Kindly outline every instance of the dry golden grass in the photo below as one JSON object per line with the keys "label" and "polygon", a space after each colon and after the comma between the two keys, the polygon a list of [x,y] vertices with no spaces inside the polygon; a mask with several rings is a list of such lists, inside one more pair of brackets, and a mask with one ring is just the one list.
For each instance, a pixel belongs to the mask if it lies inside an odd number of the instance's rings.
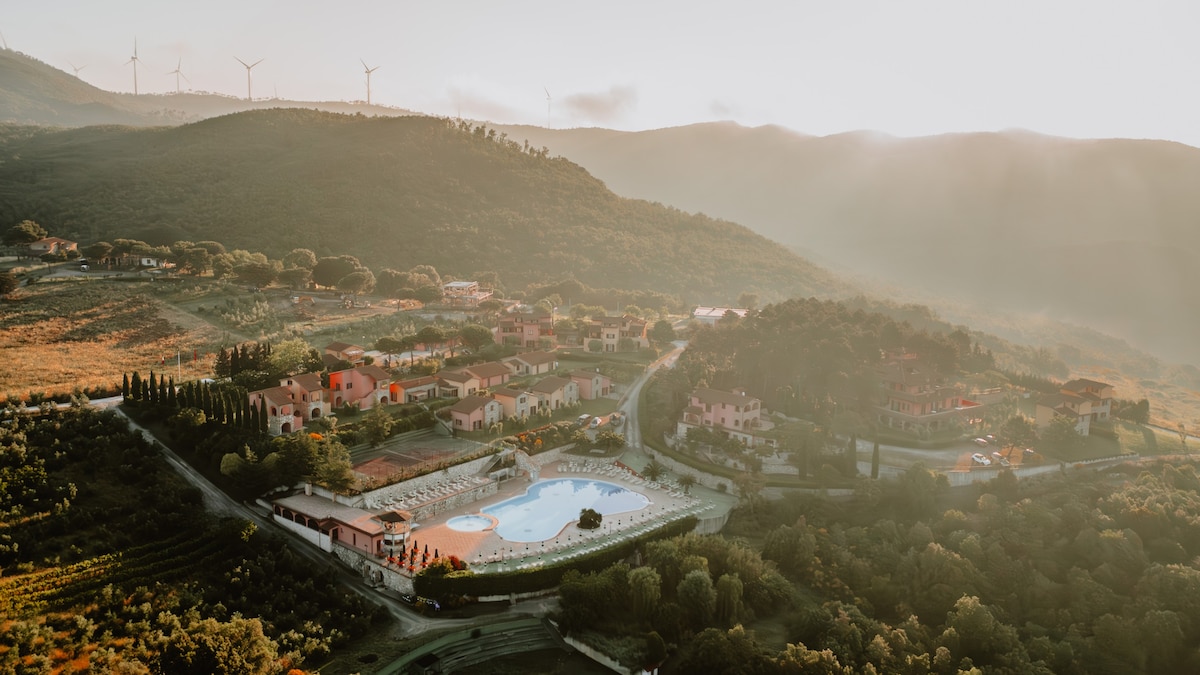
{"label": "dry golden grass", "polygon": [[1150,401],[1151,423],[1173,429],[1182,421],[1192,434],[1200,430],[1200,392],[1165,381],[1130,377],[1110,368],[1093,367],[1089,369],[1072,372],[1072,377],[1084,377],[1106,382],[1113,385],[1116,397],[1121,399],[1136,400],[1144,398]]}
{"label": "dry golden grass", "polygon": [[[146,376],[152,369],[184,380],[211,376],[213,346],[221,339],[221,331],[148,295],[144,284],[97,280],[47,283],[24,287],[0,304],[0,384],[0,399],[26,396],[29,392],[60,393],[85,388],[120,386],[123,373],[139,371]],[[199,350],[199,360],[193,362],[193,350]],[[176,352],[181,352],[181,363],[176,367]]]}

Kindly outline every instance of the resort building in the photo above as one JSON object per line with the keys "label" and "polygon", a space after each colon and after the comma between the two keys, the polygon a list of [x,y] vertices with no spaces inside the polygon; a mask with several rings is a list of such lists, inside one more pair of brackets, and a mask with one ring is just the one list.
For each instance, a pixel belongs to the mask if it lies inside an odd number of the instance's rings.
{"label": "resort building", "polygon": [[439,379],[434,376],[425,376],[391,383],[389,388],[391,401],[395,403],[411,403],[437,397],[438,393]]}
{"label": "resort building", "polygon": [[478,379],[480,388],[485,388],[505,385],[513,374],[512,370],[505,364],[493,361],[466,366],[457,370],[468,373]]}
{"label": "resort building", "polygon": [[729,312],[739,318],[743,318],[749,313],[748,309],[742,308],[697,306],[692,313],[692,319],[706,325],[714,325],[728,314]]}
{"label": "resort building", "polygon": [[536,311],[527,313],[515,313],[504,316],[500,319],[496,332],[496,342],[534,349],[550,348],[555,345],[554,328],[554,314],[542,311]]}
{"label": "resort building", "polygon": [[335,545],[346,547],[372,557],[384,557],[403,551],[411,533],[412,515],[405,511],[387,511],[379,513],[341,504],[321,496],[309,494],[298,494],[273,501],[273,518],[275,522],[307,539],[322,550],[331,551]]}
{"label": "resort building", "polygon": [[773,428],[774,424],[762,418],[762,407],[759,399],[747,395],[744,389],[737,388],[730,392],[701,387],[692,393],[689,403],[677,425],[677,435],[684,437],[691,428],[703,428],[722,433],[741,442],[749,447],[775,444],[773,439],[764,438],[758,434]]}
{"label": "resort building", "polygon": [[898,354],[879,367],[878,371],[882,384],[882,404],[876,407],[878,421],[882,426],[918,434],[927,434],[954,428],[968,416],[963,414],[980,404],[964,399],[962,390],[946,381],[933,367],[925,363],[915,354]]}
{"label": "resort building", "polygon": [[377,404],[385,405],[390,402],[390,386],[391,375],[380,367],[371,365],[331,373],[329,377],[329,387],[333,407],[337,408],[348,404],[356,406],[360,410],[369,410]]}
{"label": "resort building", "polygon": [[501,404],[505,419],[514,418],[520,419],[528,417],[536,406],[537,398],[528,391],[512,389],[504,387],[492,389],[492,397]]}
{"label": "resort building", "polygon": [[327,366],[335,366],[341,362],[346,362],[354,366],[363,365],[365,350],[360,346],[342,342],[335,341],[327,345],[324,349],[323,356],[323,360]]}
{"label": "resort building", "polygon": [[492,297],[493,293],[490,289],[483,289],[477,281],[452,281],[442,285],[443,299],[443,304],[458,307],[476,307],[482,302]]}
{"label": "resort building", "polygon": [[609,395],[612,391],[612,382],[610,378],[597,371],[576,370],[571,372],[568,376],[578,384],[580,398],[584,400],[592,400]]}
{"label": "resort building", "polygon": [[300,426],[305,422],[330,415],[331,407],[329,397],[322,384],[321,375],[314,373],[306,373],[298,375],[282,378],[280,384],[288,389],[290,393],[295,416],[300,418],[296,426]]}
{"label": "resort building", "polygon": [[479,431],[484,430],[503,419],[504,410],[502,404],[496,399],[473,395],[469,395],[457,402],[449,408],[452,425],[455,430],[472,431]]}
{"label": "resort building", "polygon": [[558,365],[558,358],[555,353],[546,351],[532,351],[503,359],[503,363],[511,369],[514,375],[519,377],[549,373],[556,369]]}
{"label": "resort building", "polygon": [[251,392],[248,395],[250,405],[261,410],[264,403],[268,419],[267,428],[270,435],[274,436],[289,433],[302,425],[302,419],[297,419],[295,406],[293,404],[291,390],[284,385]]}
{"label": "resort building", "polygon": [[579,387],[577,383],[570,379],[554,376],[550,376],[540,381],[532,387],[530,391],[537,399],[537,408],[547,408],[551,410],[557,410],[563,407],[573,405],[579,401]]}
{"label": "resort building", "polygon": [[590,325],[589,339],[600,340],[602,352],[632,351],[649,347],[648,330],[648,325],[646,321],[626,314],[618,317],[602,317],[598,319],[593,319]]}
{"label": "resort building", "polygon": [[1096,422],[1108,422],[1111,417],[1111,407],[1114,389],[1110,384],[1087,379],[1076,379],[1063,384],[1058,393],[1042,396],[1037,402],[1035,410],[1036,425],[1040,428],[1047,427],[1055,416],[1063,416],[1074,420],[1077,433],[1085,436],[1089,435],[1092,424]]}

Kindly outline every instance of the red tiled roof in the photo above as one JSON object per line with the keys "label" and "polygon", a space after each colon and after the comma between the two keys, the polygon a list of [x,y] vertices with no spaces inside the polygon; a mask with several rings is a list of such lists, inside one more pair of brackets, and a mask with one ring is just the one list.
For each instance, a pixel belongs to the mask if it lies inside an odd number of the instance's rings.
{"label": "red tiled roof", "polygon": [[518,360],[530,366],[536,366],[555,362],[558,358],[557,354],[552,352],[540,351],[532,351],[510,357],[508,360]]}
{"label": "red tiled roof", "polygon": [[476,395],[468,395],[457,402],[450,407],[450,411],[465,414],[469,414],[487,405],[488,403],[493,401],[493,399]]}
{"label": "red tiled roof", "polygon": [[430,385],[436,383],[439,378],[432,376],[424,376],[421,377],[397,382],[393,384],[399,389],[411,389]]}
{"label": "red tiled roof", "polygon": [[291,394],[290,390],[284,386],[278,386],[251,392],[251,394],[259,394],[266,400],[278,406],[288,405],[292,403]]}
{"label": "red tiled roof", "polygon": [[372,378],[378,382],[381,381],[386,381],[390,382],[391,378],[391,374],[387,371],[380,367],[373,364],[361,366],[355,369],[358,372],[362,375]]}
{"label": "red tiled roof", "polygon": [[353,344],[336,341],[326,345],[325,350],[332,352],[344,352],[348,350],[353,350],[364,351],[362,347]]}
{"label": "red tiled roof", "polygon": [[523,394],[527,394],[530,392],[523,390],[513,389],[506,387],[500,387],[492,390],[493,396],[498,397],[502,396],[508,398],[516,398]]}
{"label": "red tiled roof", "polygon": [[729,392],[705,388],[694,390],[693,396],[708,404],[717,403],[722,403],[727,405],[744,406],[756,401],[756,398],[746,395],[737,394]]}
{"label": "red tiled roof", "polygon": [[290,378],[299,386],[308,391],[317,391],[323,389],[320,375],[315,373],[304,373]]}
{"label": "red tiled roof", "polygon": [[435,375],[440,379],[458,383],[464,383],[474,379],[478,379],[476,375],[457,369],[452,370],[446,370],[440,371]]}
{"label": "red tiled roof", "polygon": [[541,380],[531,388],[531,392],[549,394],[560,390],[572,381],[565,378],[555,376],[551,376]]}
{"label": "red tiled roof", "polygon": [[503,364],[498,362],[486,362],[465,367],[463,370],[472,374],[479,378],[483,379],[512,374],[511,370]]}

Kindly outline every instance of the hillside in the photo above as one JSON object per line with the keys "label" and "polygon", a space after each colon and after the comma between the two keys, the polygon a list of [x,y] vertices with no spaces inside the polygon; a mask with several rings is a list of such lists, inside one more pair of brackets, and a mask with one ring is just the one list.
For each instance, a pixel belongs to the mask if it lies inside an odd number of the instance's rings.
{"label": "hillside", "polygon": [[393,116],[412,113],[400,109],[349,102],[302,102],[273,99],[249,101],[233,96],[197,92],[133,95],[102,90],[73,75],[16,51],[0,48],[0,123],[62,127],[74,127],[114,124],[139,126],[174,125],[249,110],[279,107],[299,107],[351,114],[356,113]]}
{"label": "hillside", "polygon": [[292,109],[246,112],[173,128],[94,127],[68,130],[11,129],[0,142],[0,226],[33,218],[54,233],[84,242],[130,236],[155,244],[209,239],[279,257],[296,247],[311,248],[320,255],[353,254],[373,269],[406,269],[423,262],[459,276],[495,270],[512,285],[573,276],[592,287],[655,288],[697,303],[730,302],[741,292],[757,292],[765,300],[800,295],[839,293],[845,288],[832,275],[743,227],[646,202],[618,197],[579,166],[506,140],[485,129],[426,117],[371,118]]}
{"label": "hillside", "polygon": [[529,127],[504,128],[507,133],[580,163],[620,195],[649,199],[735,221],[804,252],[817,252],[831,267],[917,291],[925,302],[936,296],[992,309],[1030,312],[1085,325],[1116,335],[1168,359],[1200,363],[1200,348],[1191,337],[1200,327],[1200,269],[1188,263],[1200,252],[1200,191],[1200,149],[1169,142],[1129,140],[1073,140],[1020,132],[961,134],[903,140],[865,132],[814,138],[777,127],[744,128],[730,122],[631,133],[592,129],[558,131]]}

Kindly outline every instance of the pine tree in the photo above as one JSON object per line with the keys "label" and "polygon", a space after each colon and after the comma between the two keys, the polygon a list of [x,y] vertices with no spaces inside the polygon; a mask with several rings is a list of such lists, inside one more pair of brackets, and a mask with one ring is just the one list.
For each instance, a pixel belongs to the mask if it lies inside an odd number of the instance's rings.
{"label": "pine tree", "polygon": [[131,392],[131,385],[129,375],[128,373],[124,373],[123,376],[122,391],[122,395],[124,400],[129,400]]}

